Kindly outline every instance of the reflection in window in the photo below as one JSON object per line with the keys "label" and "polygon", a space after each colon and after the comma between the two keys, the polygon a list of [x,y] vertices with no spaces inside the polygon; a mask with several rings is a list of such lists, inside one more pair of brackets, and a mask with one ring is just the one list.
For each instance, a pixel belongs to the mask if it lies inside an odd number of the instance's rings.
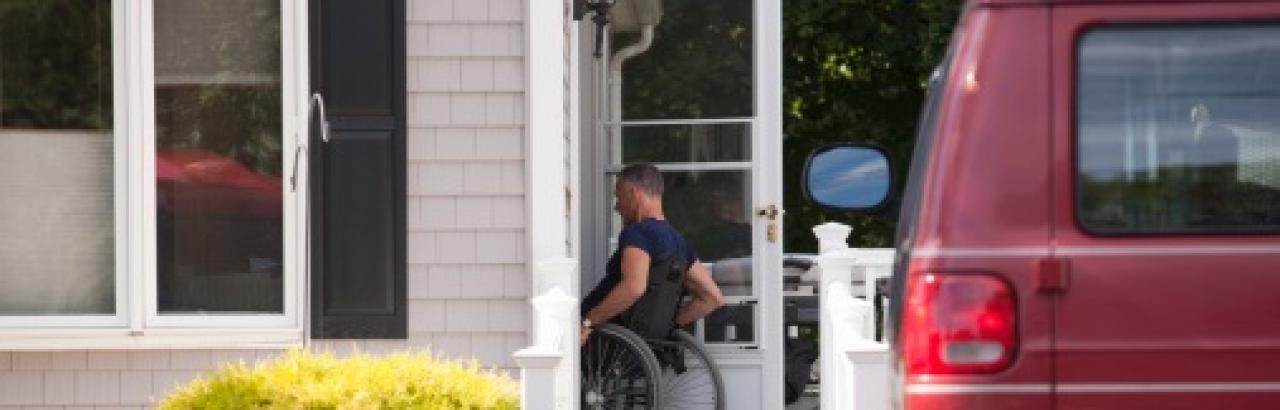
{"label": "reflection in window", "polygon": [[742,162],[751,160],[750,141],[751,137],[749,124],[744,123],[724,124],[654,125],[634,125],[622,127],[623,145],[623,163],[647,162],[656,163],[695,162]]}
{"label": "reflection in window", "polygon": [[107,0],[5,0],[0,6],[0,127],[32,129],[109,129],[112,121],[112,85],[111,2]]}
{"label": "reflection in window", "polygon": [[[623,119],[693,119],[753,116],[753,36],[751,3],[740,0],[698,0],[694,1],[664,1],[662,18],[656,29],[653,44],[648,51],[627,61],[623,69]],[[610,40],[614,48],[624,47],[638,40],[638,33],[617,33]]]}
{"label": "reflection in window", "polygon": [[156,0],[155,8],[157,243],[158,304],[161,313],[198,312],[283,312],[283,244],[282,207],[280,3],[274,0]]}
{"label": "reflection in window", "polygon": [[107,0],[7,0],[0,3],[0,315],[62,315],[111,314],[115,312],[114,135],[112,131],[113,99],[111,2]]}
{"label": "reflection in window", "polygon": [[1280,42],[1280,26],[1208,25],[1196,27],[1112,28],[1092,31],[1083,38],[1080,51],[1078,116],[1079,218],[1091,230],[1110,233],[1151,232],[1244,232],[1280,229],[1280,162]]}
{"label": "reflection in window", "polygon": [[755,341],[754,323],[755,309],[755,304],[742,304],[740,305],[725,305],[708,315],[704,321],[704,341],[714,343],[750,343]]}

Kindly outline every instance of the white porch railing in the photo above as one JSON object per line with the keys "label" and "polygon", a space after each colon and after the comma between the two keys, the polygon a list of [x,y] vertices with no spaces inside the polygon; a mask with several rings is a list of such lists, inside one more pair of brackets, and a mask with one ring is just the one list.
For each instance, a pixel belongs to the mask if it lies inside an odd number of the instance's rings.
{"label": "white porch railing", "polygon": [[533,345],[514,353],[513,357],[521,369],[521,408],[527,410],[573,409],[576,403],[575,386],[578,376],[577,365],[573,361],[573,349],[578,349],[577,318],[578,299],[571,294],[573,276],[576,272],[577,261],[569,258],[554,258],[536,264],[533,280],[537,295],[530,300],[533,307]]}
{"label": "white porch railing", "polygon": [[[825,409],[877,410],[888,408],[888,346],[875,340],[875,313],[873,304],[876,279],[889,276],[892,271],[893,249],[850,249],[845,242],[852,229],[844,224],[827,223],[812,228],[819,240],[820,252],[817,262],[820,272],[820,346],[821,407]],[[864,284],[863,291],[864,299],[858,299],[854,293],[853,282],[859,276]]]}

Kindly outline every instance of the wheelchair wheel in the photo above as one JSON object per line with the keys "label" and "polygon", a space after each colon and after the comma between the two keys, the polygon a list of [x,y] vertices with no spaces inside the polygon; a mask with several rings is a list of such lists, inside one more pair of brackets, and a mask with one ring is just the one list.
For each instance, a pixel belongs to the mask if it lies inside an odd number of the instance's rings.
{"label": "wheelchair wheel", "polygon": [[604,324],[595,328],[580,351],[582,369],[581,390],[581,408],[597,410],[630,409],[660,409],[660,368],[648,345],[636,334],[616,324]]}
{"label": "wheelchair wheel", "polygon": [[683,371],[671,365],[665,366],[662,371],[663,376],[661,400],[665,409],[680,410],[725,410],[724,387],[718,367],[699,341],[683,330],[678,329],[673,332],[674,338],[674,345],[682,362]]}

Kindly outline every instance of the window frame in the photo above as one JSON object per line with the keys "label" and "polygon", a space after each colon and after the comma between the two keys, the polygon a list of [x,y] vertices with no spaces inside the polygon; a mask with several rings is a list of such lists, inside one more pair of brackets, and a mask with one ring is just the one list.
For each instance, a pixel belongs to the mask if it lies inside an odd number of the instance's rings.
{"label": "window frame", "polygon": [[[110,8],[111,20],[112,106],[112,126],[107,131],[112,139],[113,218],[114,250],[112,269],[114,288],[114,314],[86,314],[42,316],[36,315],[0,315],[0,329],[24,328],[29,329],[60,328],[76,327],[83,328],[107,328],[127,326],[127,304],[130,293],[127,278],[122,272],[128,271],[130,264],[126,256],[132,242],[131,233],[127,222],[130,214],[130,185],[127,173],[129,165],[130,130],[125,105],[130,99],[124,86],[125,80],[127,23],[124,19],[127,15],[126,0],[111,0]],[[59,129],[49,129],[54,132],[63,131]]]}
{"label": "window frame", "polygon": [[1247,226],[1236,226],[1229,230],[1218,227],[1206,227],[1202,229],[1166,228],[1137,230],[1100,228],[1089,223],[1083,214],[1083,161],[1081,115],[1081,95],[1084,40],[1089,36],[1100,31],[1138,31],[1154,29],[1198,29],[1218,27],[1270,26],[1280,30],[1280,20],[1272,18],[1256,18],[1235,20],[1175,20],[1153,21],[1127,21],[1093,24],[1083,27],[1074,34],[1071,58],[1071,125],[1070,146],[1072,154],[1071,180],[1072,184],[1072,219],[1079,230],[1090,237],[1109,238],[1197,237],[1248,237],[1280,235],[1280,225],[1262,229],[1251,229]]}
{"label": "window frame", "polygon": [[31,350],[104,348],[281,347],[302,343],[304,336],[308,243],[305,223],[308,217],[306,156],[296,155],[305,151],[306,111],[309,86],[307,2],[280,1],[281,131],[282,179],[297,177],[297,185],[282,184],[283,312],[236,314],[160,314],[157,301],[157,256],[155,160],[154,0],[111,0],[113,90],[114,185],[115,251],[115,313],[108,315],[0,316],[0,350]]}

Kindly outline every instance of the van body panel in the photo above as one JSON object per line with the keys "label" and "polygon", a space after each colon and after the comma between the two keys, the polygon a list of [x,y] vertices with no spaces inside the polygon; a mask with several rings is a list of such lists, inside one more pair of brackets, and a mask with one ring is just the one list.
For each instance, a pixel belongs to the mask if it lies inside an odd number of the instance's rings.
{"label": "van body panel", "polygon": [[[1049,409],[1052,402],[1048,390],[1020,394],[938,393],[976,385],[1033,384],[1047,386],[1051,376],[1050,300],[1025,289],[1034,289],[1034,269],[1049,245],[1051,201],[1045,193],[1049,182],[1049,69],[1048,40],[1049,14],[1047,8],[969,9],[963,20],[964,34],[956,36],[941,100],[932,149],[925,169],[907,274],[983,274],[997,276],[1015,288],[1018,348],[1008,369],[992,374],[910,376],[901,381],[905,408],[990,409],[994,408]],[[1020,252],[1029,248],[1041,249],[1040,254]]]}
{"label": "van body panel", "polygon": [[910,399],[909,404],[906,408],[913,410],[981,410],[1004,409],[1047,409],[1049,405],[1046,397],[1042,394],[975,393],[966,393],[962,394],[941,394],[913,395]]}
{"label": "van body panel", "polygon": [[1080,221],[1077,208],[1078,114],[1077,107],[1081,37],[1091,30],[1118,24],[1133,25],[1154,24],[1174,28],[1190,24],[1265,21],[1280,25],[1280,2],[1181,2],[1154,7],[1147,5],[1096,3],[1053,7],[1052,41],[1053,63],[1053,193],[1053,255],[1068,263],[1069,279],[1067,290],[1057,297],[1054,320],[1055,396],[1057,409],[1152,409],[1275,408],[1280,396],[1280,235],[1168,234],[1111,235],[1091,234]]}
{"label": "van body panel", "polygon": [[964,24],[966,32],[958,46],[951,66],[933,153],[928,168],[914,247],[918,249],[1003,249],[1047,246],[1049,235],[1049,200],[1045,193],[1050,180],[1046,161],[1049,150],[1048,27],[1048,9],[981,9],[970,11]]}
{"label": "van body panel", "polygon": [[[1043,6],[1085,4],[1144,4],[1149,5],[1152,3],[1215,3],[1220,0],[977,0],[971,3],[976,6]],[[1275,0],[1232,0],[1238,2],[1258,2],[1273,1]]]}

